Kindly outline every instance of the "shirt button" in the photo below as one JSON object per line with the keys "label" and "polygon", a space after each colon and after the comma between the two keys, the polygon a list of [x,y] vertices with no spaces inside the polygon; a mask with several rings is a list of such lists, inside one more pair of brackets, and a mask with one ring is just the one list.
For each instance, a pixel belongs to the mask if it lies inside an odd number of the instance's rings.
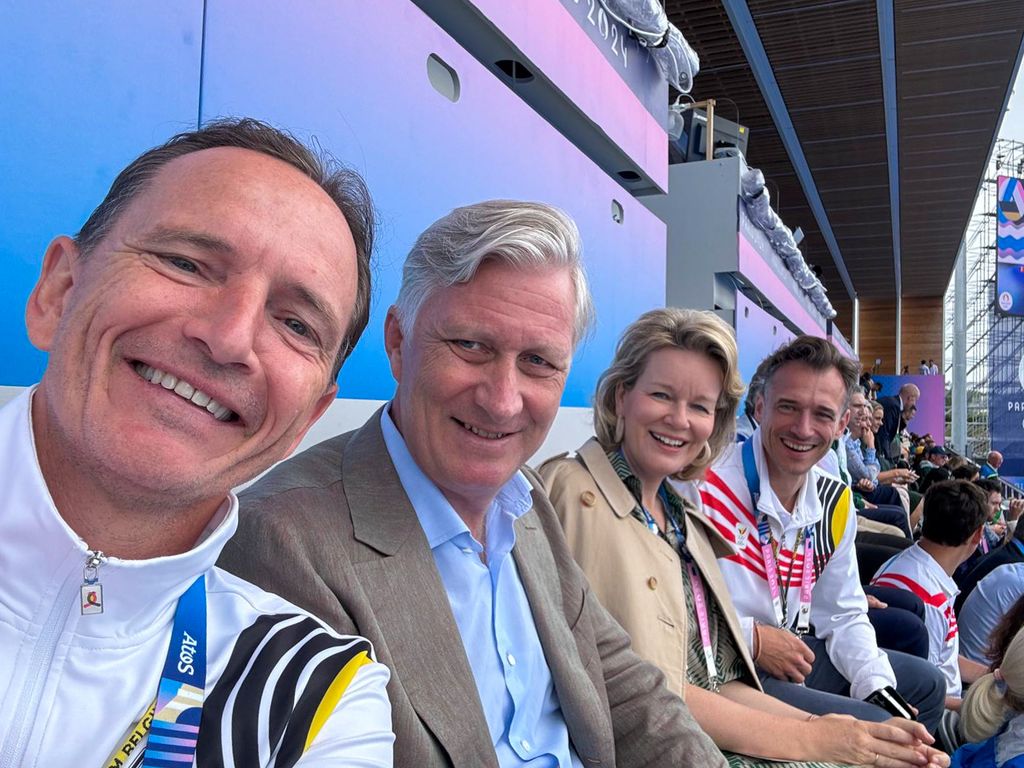
{"label": "shirt button", "polygon": [[520,742],[523,749],[528,752],[532,750],[532,746],[528,740],[524,739]]}
{"label": "shirt button", "polygon": [[652,576],[647,581],[648,588],[652,590],[656,590],[658,583],[657,578]]}
{"label": "shirt button", "polygon": [[594,506],[596,501],[596,497],[594,493],[588,490],[581,493],[580,499],[581,503],[585,506],[590,507]]}
{"label": "shirt button", "polygon": [[507,661],[510,666],[515,666],[517,662],[516,663],[516,659],[512,653],[508,653],[506,657]]}

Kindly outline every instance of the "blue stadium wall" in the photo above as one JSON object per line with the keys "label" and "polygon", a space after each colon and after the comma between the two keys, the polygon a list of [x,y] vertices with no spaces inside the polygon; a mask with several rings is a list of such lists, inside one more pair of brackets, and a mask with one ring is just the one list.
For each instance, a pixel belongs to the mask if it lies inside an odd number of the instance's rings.
{"label": "blue stadium wall", "polygon": [[[403,257],[419,231],[455,206],[495,197],[542,200],[563,207],[579,224],[599,318],[595,333],[578,351],[562,403],[570,411],[588,406],[597,376],[609,362],[618,333],[638,314],[665,301],[665,226],[410,1],[249,3],[190,0],[75,4],[49,1],[26,4],[3,0],[0,33],[0,101],[4,118],[0,126],[0,325],[0,383],[7,395],[40,379],[46,356],[30,346],[22,317],[48,241],[57,234],[77,232],[116,174],[137,153],[213,117],[247,115],[266,120],[317,141],[366,177],[381,215],[372,321],[342,375],[340,396],[347,407],[332,409],[317,437],[354,425],[390,396],[394,386],[382,347],[383,317],[397,290]],[[453,104],[430,86],[425,63],[434,53],[459,73],[462,96]],[[575,415],[565,439],[587,431]],[[613,199],[625,210],[621,224],[612,219]]]}

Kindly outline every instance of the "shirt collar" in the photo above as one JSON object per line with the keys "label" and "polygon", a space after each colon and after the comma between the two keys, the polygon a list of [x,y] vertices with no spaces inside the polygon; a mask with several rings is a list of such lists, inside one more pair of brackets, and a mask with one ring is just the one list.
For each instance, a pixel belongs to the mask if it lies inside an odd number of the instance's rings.
{"label": "shirt collar", "polygon": [[760,497],[758,508],[765,512],[763,508],[766,504],[777,518],[783,521],[790,519],[798,526],[813,522],[822,516],[821,505],[817,495],[816,482],[817,472],[821,470],[815,464],[805,477],[798,494],[793,513],[788,512],[781,503],[771,486],[766,459],[764,453],[760,426],[752,436],[756,468],[760,479]]}
{"label": "shirt collar", "polygon": [[[450,540],[460,539],[475,549],[483,549],[472,537],[467,526],[431,479],[425,474],[412,457],[404,440],[390,416],[391,402],[382,411],[380,423],[385,445],[406,495],[413,507],[431,550]],[[498,490],[487,515],[487,548],[490,553],[497,554],[498,550],[510,549],[514,543],[513,522],[532,508],[531,486],[520,470]]]}
{"label": "shirt collar", "polygon": [[953,578],[946,573],[932,556],[921,547],[919,543],[916,542],[909,548],[910,552],[909,556],[913,558],[934,577],[948,597],[954,597],[959,594],[959,588]]}

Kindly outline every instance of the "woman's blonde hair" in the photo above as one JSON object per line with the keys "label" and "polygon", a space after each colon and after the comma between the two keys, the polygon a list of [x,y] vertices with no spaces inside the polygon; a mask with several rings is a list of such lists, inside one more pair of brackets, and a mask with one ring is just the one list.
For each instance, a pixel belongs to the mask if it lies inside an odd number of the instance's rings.
{"label": "woman's blonde hair", "polygon": [[983,741],[997,732],[1010,712],[1024,713],[1024,627],[1015,634],[1004,654],[997,670],[1002,681],[991,672],[983,676],[969,688],[961,708],[960,728],[965,738],[971,742]]}
{"label": "woman's blonde hair", "polygon": [[723,375],[723,386],[714,412],[715,424],[707,444],[691,465],[674,476],[686,481],[699,477],[734,439],[736,409],[743,393],[743,386],[739,375],[737,348],[732,328],[712,312],[669,307],[645,312],[625,330],[618,343],[612,364],[599,378],[594,404],[594,422],[597,439],[606,450],[611,450],[621,445],[622,435],[618,434],[617,391],[631,389],[639,378],[652,354],[662,348],[677,348],[704,354],[717,363]]}

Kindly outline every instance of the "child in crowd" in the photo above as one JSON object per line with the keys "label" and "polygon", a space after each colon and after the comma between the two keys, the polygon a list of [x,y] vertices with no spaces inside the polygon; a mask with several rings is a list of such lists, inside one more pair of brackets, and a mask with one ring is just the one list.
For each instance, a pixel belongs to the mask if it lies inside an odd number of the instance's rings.
{"label": "child in crowd", "polygon": [[952,577],[954,571],[977,547],[989,514],[987,499],[981,490],[968,481],[952,480],[933,484],[925,495],[921,538],[917,543],[895,555],[880,568],[872,581],[874,585],[900,588],[917,594],[925,604],[925,622],[929,637],[929,660],[943,672],[947,682],[947,708],[957,710],[961,702],[962,680],[973,681],[985,673],[984,665],[960,657],[957,623],[954,611],[954,602],[958,589]]}
{"label": "child in crowd", "polygon": [[1022,768],[1024,764],[1024,632],[1021,628],[1024,621],[1024,596],[1013,606],[993,632],[990,640],[988,656],[992,663],[991,671],[972,684],[963,702],[960,724],[962,735],[971,743],[958,750],[953,757],[952,768]]}

